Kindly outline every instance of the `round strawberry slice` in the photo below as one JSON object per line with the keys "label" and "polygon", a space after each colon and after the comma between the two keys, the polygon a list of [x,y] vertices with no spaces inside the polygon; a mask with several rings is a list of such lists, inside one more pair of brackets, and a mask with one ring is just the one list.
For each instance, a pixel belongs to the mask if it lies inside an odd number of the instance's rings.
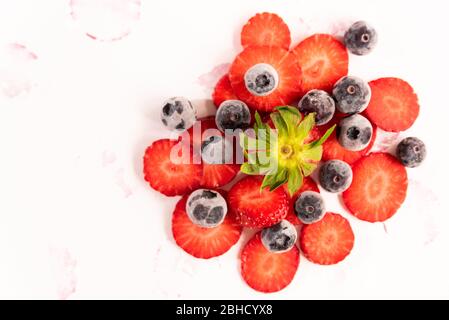
{"label": "round strawberry slice", "polygon": [[257,233],[245,246],[241,255],[241,269],[242,277],[249,286],[255,290],[266,293],[270,293],[279,291],[283,289],[291,283],[298,269],[300,258],[299,251],[296,246],[284,253],[274,253],[267,250],[262,243],[260,233]]}
{"label": "round strawberry slice", "polygon": [[290,30],[285,22],[277,15],[272,13],[268,13],[259,13],[252,17],[243,28],[241,34],[241,42],[243,47],[254,46],[266,46],[281,47],[287,50],[289,49],[291,42]]}
{"label": "round strawberry slice", "polygon": [[228,196],[229,204],[232,209],[236,214],[236,218],[240,222],[242,226],[253,228],[269,227],[281,221],[287,214],[289,206],[289,199],[287,194],[282,187],[270,192],[268,188],[261,189],[263,178],[259,176],[248,176],[235,184],[231,189]]}
{"label": "round strawberry slice", "polygon": [[323,219],[318,222],[304,226],[301,232],[300,241],[301,250],[308,260],[314,263],[324,265],[329,265],[336,264],[345,259],[351,251],[354,245],[354,234],[348,220],[338,214],[332,213],[326,213]]}
{"label": "round strawberry slice", "polygon": [[201,186],[207,188],[215,188],[223,186],[231,182],[236,176],[240,170],[240,165],[234,164],[208,164],[203,162],[203,174],[201,182]]}
{"label": "round strawberry slice", "polygon": [[365,112],[368,118],[380,128],[386,131],[393,132],[397,132],[404,131],[411,127],[419,115],[419,108],[418,99],[412,87],[406,81],[396,78],[383,78],[369,82],[372,93],[370,102]]}
{"label": "round strawberry slice", "polygon": [[316,34],[304,40],[296,46],[293,50],[297,57],[297,60],[303,72],[302,87],[302,95],[313,89],[319,89],[331,92],[334,85],[338,80],[348,74],[348,67],[349,59],[346,47],[338,40],[332,36],[327,34]]}
{"label": "round strawberry slice", "polygon": [[[290,202],[289,210],[287,215],[285,219],[295,225],[302,225],[301,221],[297,218],[294,208],[295,202],[301,193],[308,191],[320,192],[320,191],[317,185],[313,179],[309,177],[305,177],[303,181],[303,184],[301,188],[291,197]],[[284,184],[283,186],[286,193],[288,194],[288,189],[287,184]]]}
{"label": "round strawberry slice", "polygon": [[204,228],[196,225],[191,221],[186,212],[186,203],[189,195],[184,195],[177,204],[173,213],[172,222],[172,230],[174,238],[178,246],[182,248],[186,252],[191,255],[198,258],[207,259],[219,256],[227,252],[232,246],[238,242],[241,234],[241,228],[229,211],[222,223],[216,227],[212,228]]}
{"label": "round strawberry slice", "polygon": [[364,149],[360,151],[352,151],[348,150],[341,146],[337,139],[336,134],[336,129],[332,134],[326,141],[323,145],[323,151],[322,160],[325,161],[336,159],[341,160],[351,165],[360,159],[369,152],[372,148],[375,142],[377,133],[377,128],[374,124],[373,129],[373,133],[369,145]]}
{"label": "round strawberry slice", "polygon": [[[276,106],[287,105],[295,101],[299,96],[301,80],[301,70],[294,55],[290,52],[280,47],[257,46],[247,47],[247,48],[237,56],[230,68],[229,76],[232,87],[236,95],[250,107],[256,110],[267,112],[272,111]],[[253,70],[261,66],[263,71],[270,73],[268,79],[261,71],[259,80],[257,77],[254,82],[261,84],[268,80],[272,80],[272,88],[267,94],[261,95],[257,95],[248,90],[245,78]]]}
{"label": "round strawberry slice", "polygon": [[370,222],[381,222],[387,220],[395,214],[405,200],[408,183],[407,173],[405,168],[396,158],[389,154],[385,153],[373,153],[356,162],[352,167],[353,175],[353,180],[350,188],[343,193],[343,201],[350,212],[356,217],[362,220]]}
{"label": "round strawberry slice", "polygon": [[237,98],[233,90],[229,79],[229,75],[227,74],[226,74],[218,81],[215,87],[212,97],[215,106],[218,108],[221,104],[222,103],[227,100],[236,100]]}
{"label": "round strawberry slice", "polygon": [[[157,191],[167,196],[171,196],[182,195],[199,187],[202,175],[202,164],[193,164],[192,154],[190,148],[183,148],[179,142],[173,140],[163,139],[153,142],[151,146],[146,149],[143,166],[145,180],[149,182],[150,186]],[[171,156],[175,156],[176,159],[172,159]],[[172,155],[172,148],[174,148],[173,155]],[[183,152],[188,154],[184,156]]]}

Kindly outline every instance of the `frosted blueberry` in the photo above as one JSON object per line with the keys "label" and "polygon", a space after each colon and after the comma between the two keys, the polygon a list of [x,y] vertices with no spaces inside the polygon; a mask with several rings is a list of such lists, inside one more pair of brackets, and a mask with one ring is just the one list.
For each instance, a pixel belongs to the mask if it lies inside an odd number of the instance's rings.
{"label": "frosted blueberry", "polygon": [[228,164],[233,162],[233,144],[229,141],[220,136],[212,136],[203,141],[201,148],[201,156],[204,162],[208,164]]}
{"label": "frosted blueberry", "polygon": [[267,250],[271,252],[278,253],[285,252],[289,250],[295,245],[297,238],[297,230],[290,222],[286,220],[282,220],[282,221],[268,228],[263,229],[261,233],[261,237],[262,243]]}
{"label": "frosted blueberry", "polygon": [[373,50],[377,43],[378,38],[375,29],[363,21],[358,21],[353,24],[346,32],[344,36],[344,41],[346,46],[350,52],[356,55],[365,55],[369,53]]}
{"label": "frosted blueberry", "polygon": [[348,189],[352,182],[352,178],[353,176],[351,167],[347,163],[340,160],[331,160],[324,163],[320,169],[319,176],[320,185],[327,191],[333,193],[337,193],[342,192]]}
{"label": "frosted blueberry", "polygon": [[294,209],[297,216],[300,221],[305,224],[309,224],[314,223],[320,220],[324,217],[325,212],[325,208],[324,201],[322,197],[318,192],[310,191],[302,192],[295,202]]}
{"label": "frosted blueberry", "polygon": [[248,69],[244,76],[244,79],[247,90],[254,95],[259,96],[266,96],[272,93],[277,87],[279,83],[279,77],[277,72],[271,65],[263,63],[259,63]]}
{"label": "frosted blueberry", "polygon": [[371,98],[371,88],[367,82],[357,77],[351,76],[345,76],[338,81],[334,86],[333,91],[333,95],[336,101],[336,107],[340,112],[348,114],[359,113],[363,111],[367,108]]}
{"label": "frosted blueberry", "polygon": [[227,205],[226,201],[221,194],[213,190],[203,189],[199,189],[195,191],[188,197],[186,205],[186,211],[191,221],[198,226],[206,228],[212,228],[220,225],[223,221],[227,213]]}
{"label": "frosted blueberry", "polygon": [[404,166],[412,168],[418,167],[424,160],[426,156],[426,147],[424,143],[420,139],[413,137],[408,137],[401,141],[397,147],[396,154],[398,158]]}
{"label": "frosted blueberry", "polygon": [[369,120],[362,116],[358,114],[354,114],[354,115],[344,118],[338,123],[336,134],[337,134],[337,138],[341,146],[346,149],[352,151],[360,151],[366,148],[369,144],[371,140],[373,133],[373,128]]}
{"label": "frosted blueberry", "polygon": [[332,118],[335,112],[335,103],[332,97],[326,92],[322,90],[311,90],[301,99],[298,105],[299,111],[305,115],[311,113],[315,113],[315,117],[316,125],[323,125],[329,122]]}
{"label": "frosted blueberry", "polygon": [[161,120],[164,125],[170,130],[175,131],[182,132],[192,127],[196,120],[196,111],[190,101],[185,98],[181,97],[176,97],[168,99],[164,103],[161,112]]}
{"label": "frosted blueberry", "polygon": [[227,100],[222,103],[219,107],[217,111],[215,119],[218,129],[222,131],[229,130],[241,129],[243,130],[249,127],[251,120],[251,116],[250,111],[248,107],[244,102],[237,100]]}

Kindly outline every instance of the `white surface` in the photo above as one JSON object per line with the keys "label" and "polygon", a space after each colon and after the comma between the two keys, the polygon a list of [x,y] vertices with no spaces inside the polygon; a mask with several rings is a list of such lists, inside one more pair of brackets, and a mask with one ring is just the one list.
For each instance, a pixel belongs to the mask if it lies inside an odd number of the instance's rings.
{"label": "white surface", "polygon": [[[447,5],[445,1],[178,1],[142,1],[141,16],[127,37],[115,42],[98,42],[86,36],[82,26],[72,19],[67,1],[15,1],[0,1],[0,46],[15,43],[23,44],[38,55],[28,76],[33,86],[31,91],[10,99],[0,93],[0,139],[2,147],[0,173],[0,298],[199,298],[265,298],[288,299],[329,298],[449,298],[449,267],[448,228],[449,217],[447,173],[448,83]],[[194,260],[175,245],[170,232],[170,216],[177,198],[165,198],[150,189],[142,179],[141,160],[145,147],[156,139],[169,136],[159,122],[160,102],[173,95],[183,95],[196,99],[209,98],[215,77],[209,71],[232,60],[239,51],[239,29],[249,17],[259,11],[272,11],[281,15],[289,25],[294,43],[312,33],[337,31],[355,19],[367,19],[379,32],[378,48],[368,57],[350,57],[350,73],[369,79],[388,76],[402,77],[412,84],[420,97],[421,115],[411,130],[403,135],[418,135],[428,144],[428,160],[421,168],[409,171],[410,184],[408,197],[402,209],[385,226],[360,222],[343,211],[336,197],[326,194],[327,207],[349,218],[356,235],[355,248],[349,257],[337,266],[325,267],[314,265],[302,257],[298,273],[290,286],[279,293],[269,295],[259,294],[248,287],[240,277],[238,255],[245,238],[223,257],[210,261]]]}

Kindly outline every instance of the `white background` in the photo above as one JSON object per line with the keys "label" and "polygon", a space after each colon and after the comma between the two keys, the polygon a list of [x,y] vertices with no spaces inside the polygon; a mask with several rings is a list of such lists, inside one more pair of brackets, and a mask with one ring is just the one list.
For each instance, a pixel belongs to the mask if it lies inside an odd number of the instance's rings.
{"label": "white background", "polygon": [[[0,48],[13,43],[21,44],[36,54],[37,59],[19,58],[13,63],[0,59],[0,81],[2,85],[31,89],[16,95],[0,91],[0,298],[88,299],[93,298],[178,298],[291,299],[328,298],[449,298],[448,197],[447,135],[448,121],[448,41],[447,1],[236,1],[142,1],[140,16],[127,37],[117,41],[96,41],[86,36],[87,29],[125,30],[131,19],[124,18],[118,27],[107,20],[100,26],[72,18],[68,1],[0,0]],[[421,114],[413,128],[400,136],[417,135],[427,143],[429,156],[424,166],[409,171],[409,194],[402,209],[385,224],[369,224],[357,220],[344,211],[335,195],[325,194],[328,208],[349,218],[356,236],[355,249],[343,263],[329,267],[314,265],[302,257],[298,273],[290,286],[279,293],[268,295],[258,293],[249,288],[240,277],[238,255],[246,237],[224,256],[210,261],[194,260],[175,245],[170,232],[171,212],[178,198],[165,198],[149,188],[142,178],[141,160],[145,147],[156,139],[170,136],[159,122],[160,103],[167,97],[179,95],[197,99],[209,98],[213,84],[224,67],[241,49],[239,45],[240,28],[250,16],[259,11],[272,11],[281,15],[290,27],[294,44],[307,35],[317,32],[330,32],[340,35],[345,26],[358,19],[369,20],[379,31],[379,45],[370,56],[350,58],[350,73],[370,80],[384,76],[398,76],[410,82],[420,97]],[[399,137],[384,136],[384,140],[398,141]]]}

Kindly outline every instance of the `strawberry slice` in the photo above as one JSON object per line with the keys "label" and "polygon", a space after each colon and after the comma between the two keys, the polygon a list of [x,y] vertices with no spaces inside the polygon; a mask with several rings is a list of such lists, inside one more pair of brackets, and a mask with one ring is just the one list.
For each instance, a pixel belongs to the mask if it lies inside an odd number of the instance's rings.
{"label": "strawberry slice", "polygon": [[289,285],[292,281],[298,269],[300,257],[298,248],[295,246],[289,251],[282,253],[273,253],[269,251],[262,245],[260,233],[257,233],[245,246],[241,255],[241,269],[242,277],[249,286],[255,290],[266,293],[270,293],[280,291]]}
{"label": "strawberry slice", "polygon": [[380,128],[386,131],[395,132],[405,131],[413,125],[419,114],[419,109],[418,99],[412,87],[406,81],[396,78],[383,78],[369,82],[372,93],[370,102],[365,112],[368,118]]}
{"label": "strawberry slice", "polygon": [[201,186],[205,188],[215,188],[223,186],[231,182],[236,176],[240,170],[240,165],[234,164],[208,164],[203,162],[203,174],[201,182]]}
{"label": "strawberry slice", "polygon": [[338,214],[332,213],[326,213],[324,217],[321,221],[308,225],[304,226],[301,232],[300,239],[300,244],[301,250],[308,260],[314,263],[325,265],[329,265],[336,264],[345,259],[351,251],[354,245],[354,234],[348,220]]}
{"label": "strawberry slice", "polygon": [[293,50],[297,57],[298,62],[303,72],[302,87],[302,93],[304,94],[310,90],[315,89],[319,89],[331,92],[334,85],[339,79],[348,74],[348,65],[349,59],[347,49],[342,43],[332,36],[327,34],[316,34],[304,40],[296,46]]}
{"label": "strawberry slice", "polygon": [[[152,188],[167,196],[171,196],[182,195],[199,187],[202,175],[202,165],[192,163],[192,158],[191,149],[187,148],[181,148],[179,142],[173,140],[163,139],[153,142],[151,146],[146,149],[144,159],[143,168],[145,180],[149,183]],[[172,147],[180,148],[178,154],[181,157],[183,151],[189,153],[186,157],[185,161],[178,161],[179,163],[173,162],[171,158]]]}
{"label": "strawberry slice", "polygon": [[193,127],[189,129],[180,136],[180,140],[190,144],[195,152],[199,153],[201,150],[201,145],[203,141],[212,136],[218,136],[223,134],[217,129],[214,117],[208,117],[201,120],[196,121]]}
{"label": "strawberry slice", "polygon": [[374,145],[377,134],[377,127],[373,124],[373,132],[371,140],[368,146],[364,149],[360,151],[351,151],[346,149],[340,145],[336,136],[336,129],[332,134],[326,141],[323,145],[323,153],[322,160],[325,161],[336,159],[341,160],[351,165],[360,159],[370,151]]}
{"label": "strawberry slice", "polygon": [[227,74],[226,74],[218,81],[215,87],[212,97],[214,104],[217,108],[221,105],[221,103],[227,100],[236,100],[237,98],[233,90],[229,79],[229,75]]}
{"label": "strawberry slice", "polygon": [[267,46],[280,47],[288,50],[291,43],[290,31],[286,23],[276,14],[264,12],[266,13],[259,13],[252,17],[243,28],[241,34],[241,42],[243,47],[254,46]]}
{"label": "strawberry slice", "polygon": [[287,194],[282,187],[270,192],[268,188],[261,190],[263,178],[260,176],[247,176],[234,185],[229,192],[228,200],[231,208],[235,211],[237,220],[239,220],[242,226],[253,228],[268,227],[281,221],[287,214],[289,206],[289,200]]}
{"label": "strawberry slice", "polygon": [[[236,95],[250,107],[256,110],[267,112],[272,111],[276,106],[287,105],[295,101],[299,96],[301,80],[301,70],[294,55],[290,52],[280,47],[254,47],[248,47],[238,55],[232,64],[230,69],[229,76],[232,87]],[[252,94],[246,87],[244,77],[246,72],[255,65],[264,63],[270,65],[276,70],[279,78],[279,82],[277,88],[269,94],[264,96],[257,96]]]}
{"label": "strawberry slice", "polygon": [[[302,225],[301,221],[298,219],[294,210],[295,201],[296,201],[300,194],[306,191],[314,191],[319,193],[320,191],[317,185],[313,179],[309,177],[305,177],[303,181],[303,184],[301,188],[291,197],[290,202],[289,210],[287,215],[285,219],[295,225]],[[289,194],[287,184],[284,184],[283,186],[286,193]]]}
{"label": "strawberry slice", "polygon": [[172,230],[174,238],[178,246],[182,248],[186,252],[191,255],[198,258],[207,259],[219,256],[227,252],[232,246],[238,242],[241,234],[241,228],[235,220],[231,213],[228,212],[223,222],[218,226],[214,228],[205,228],[195,225],[189,218],[186,212],[186,203],[189,195],[184,195],[177,204],[173,213],[172,220]]}
{"label": "strawberry slice", "polygon": [[408,181],[406,169],[396,158],[389,154],[385,153],[373,153],[357,161],[352,167],[353,173],[353,180],[350,188],[343,193],[343,201],[350,212],[356,217],[362,220],[370,222],[381,222],[386,220],[393,216],[401,206],[405,199],[407,191]]}

